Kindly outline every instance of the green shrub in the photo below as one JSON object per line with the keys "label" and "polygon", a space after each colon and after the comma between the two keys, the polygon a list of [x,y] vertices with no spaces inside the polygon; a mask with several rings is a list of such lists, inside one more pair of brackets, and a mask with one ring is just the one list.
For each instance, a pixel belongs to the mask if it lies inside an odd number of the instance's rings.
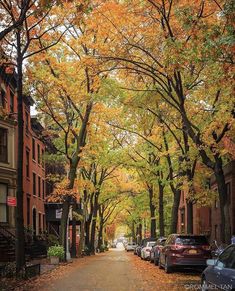
{"label": "green shrub", "polygon": [[48,246],[60,245],[59,244],[59,240],[57,236],[52,234],[49,234],[48,237]]}
{"label": "green shrub", "polygon": [[63,246],[57,245],[53,246],[50,246],[47,253],[49,255],[47,256],[53,257],[51,256],[57,257],[61,259],[65,258],[64,257],[64,251]]}

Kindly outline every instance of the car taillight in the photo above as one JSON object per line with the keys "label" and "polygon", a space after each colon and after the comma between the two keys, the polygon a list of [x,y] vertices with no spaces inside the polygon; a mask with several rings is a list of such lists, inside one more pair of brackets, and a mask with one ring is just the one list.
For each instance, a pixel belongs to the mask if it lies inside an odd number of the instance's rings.
{"label": "car taillight", "polygon": [[203,245],[202,248],[204,250],[210,250],[210,246],[208,245]]}
{"label": "car taillight", "polygon": [[183,246],[178,245],[174,245],[170,247],[171,252],[172,251],[176,251],[179,250],[183,248]]}

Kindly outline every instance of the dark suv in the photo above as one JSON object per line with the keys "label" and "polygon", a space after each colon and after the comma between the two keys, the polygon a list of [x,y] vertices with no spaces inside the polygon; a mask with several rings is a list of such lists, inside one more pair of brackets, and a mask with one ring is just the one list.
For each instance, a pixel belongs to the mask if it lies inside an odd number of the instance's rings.
{"label": "dark suv", "polygon": [[206,237],[202,235],[189,235],[171,234],[167,239],[164,246],[160,252],[159,264],[159,268],[165,268],[166,273],[171,272],[174,267],[206,267],[206,260],[211,258],[211,253],[210,246],[208,242]]}

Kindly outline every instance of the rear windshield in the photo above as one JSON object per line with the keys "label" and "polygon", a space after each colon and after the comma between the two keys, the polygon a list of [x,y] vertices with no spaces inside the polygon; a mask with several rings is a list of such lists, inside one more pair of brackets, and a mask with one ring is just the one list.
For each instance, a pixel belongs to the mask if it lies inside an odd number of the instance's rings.
{"label": "rear windshield", "polygon": [[159,245],[163,246],[164,245],[166,240],[159,240],[157,243],[157,245]]}
{"label": "rear windshield", "polygon": [[155,242],[148,242],[147,245],[149,247],[151,247],[155,245],[157,243]]}
{"label": "rear windshield", "polygon": [[208,243],[207,239],[205,238],[207,237],[201,236],[179,236],[181,237],[177,237],[175,241],[176,244],[189,245],[207,245]]}

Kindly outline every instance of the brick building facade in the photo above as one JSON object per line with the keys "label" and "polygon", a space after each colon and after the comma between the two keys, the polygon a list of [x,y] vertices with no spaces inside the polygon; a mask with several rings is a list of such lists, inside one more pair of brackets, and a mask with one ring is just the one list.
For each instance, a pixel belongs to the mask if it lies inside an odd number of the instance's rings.
{"label": "brick building facade", "polygon": [[[0,101],[0,214],[0,224],[14,229],[15,222],[14,207],[7,204],[7,197],[11,196],[16,197],[16,176],[17,154],[17,108],[16,85],[16,75],[13,73],[8,74],[2,66],[0,69],[0,86],[1,90]],[[43,158],[45,150],[45,146],[41,138],[40,133],[41,125],[35,118],[31,118],[30,111],[33,104],[32,98],[28,96],[24,96],[23,104],[24,130],[23,188],[24,196],[24,226],[33,230],[35,234],[39,234],[39,232],[45,229],[45,209],[44,205],[45,191],[45,170]]]}
{"label": "brick building facade", "polygon": [[15,215],[14,207],[7,207],[7,201],[8,197],[16,197],[16,143],[15,145],[16,137],[16,123],[14,113],[16,110],[16,101],[15,91],[16,81],[14,76],[5,73],[5,71],[0,67],[0,224],[5,225],[13,229],[15,225]]}
{"label": "brick building facade", "polygon": [[[196,203],[193,207],[193,229],[195,234],[205,234],[209,236],[210,241],[215,240],[221,243],[220,231],[221,227],[220,210],[219,200],[217,196],[210,207],[199,207]],[[227,192],[229,196],[230,202],[230,211],[231,229],[231,233],[235,233],[235,161],[232,161],[226,165],[225,164],[224,170],[226,185]],[[186,233],[187,227],[187,219],[186,202],[187,194],[182,191],[179,209],[178,218],[178,233]],[[210,179],[210,188],[216,192],[217,190],[217,183],[213,174]]]}

